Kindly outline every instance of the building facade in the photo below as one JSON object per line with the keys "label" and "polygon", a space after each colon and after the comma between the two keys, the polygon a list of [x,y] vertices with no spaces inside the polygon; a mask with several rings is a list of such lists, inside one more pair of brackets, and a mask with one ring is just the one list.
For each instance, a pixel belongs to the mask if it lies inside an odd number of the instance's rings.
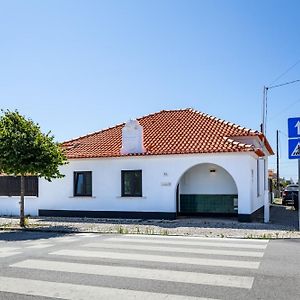
{"label": "building facade", "polygon": [[[267,168],[267,157],[272,154],[272,150],[266,139],[261,133],[249,130],[190,109],[165,111],[150,115],[63,143],[70,163],[61,168],[61,172],[66,176],[62,179],[56,179],[50,182],[40,179],[38,185],[38,196],[26,196],[25,214],[45,216],[71,216],[88,217],[161,218],[173,219],[180,215],[193,216],[211,215],[217,217],[223,215],[237,216],[240,221],[249,221],[264,207],[265,176]],[[5,215],[17,215],[19,211],[18,197],[1,195],[0,200],[0,214]]]}

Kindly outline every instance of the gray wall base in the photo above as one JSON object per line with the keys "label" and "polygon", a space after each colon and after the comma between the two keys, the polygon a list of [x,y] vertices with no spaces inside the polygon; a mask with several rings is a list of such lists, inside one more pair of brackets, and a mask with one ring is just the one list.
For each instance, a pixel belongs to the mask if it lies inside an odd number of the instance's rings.
{"label": "gray wall base", "polygon": [[[176,219],[176,212],[136,212],[128,211],[130,212],[122,211],[90,211],[68,210],[53,210],[39,209],[39,216],[52,217],[71,217],[104,218],[113,218],[136,219],[165,219],[172,220]],[[263,216],[264,208],[263,206],[251,214],[238,214],[238,222],[244,222],[263,221]],[[234,214],[208,214],[198,213],[190,214],[178,213],[178,216],[204,217],[210,216],[218,218],[219,217],[230,217],[237,216]]]}
{"label": "gray wall base", "polygon": [[259,222],[263,221],[264,215],[264,206],[262,206],[262,207],[258,209],[251,214],[238,214],[238,221],[241,222],[251,222],[255,221]]}
{"label": "gray wall base", "polygon": [[68,210],[51,210],[39,209],[39,216],[56,217],[76,217],[99,218],[113,218],[136,219],[170,219],[168,220],[176,219],[176,213],[170,212],[135,212],[129,211],[131,212],[121,211],[123,212],[117,211],[90,211]]}

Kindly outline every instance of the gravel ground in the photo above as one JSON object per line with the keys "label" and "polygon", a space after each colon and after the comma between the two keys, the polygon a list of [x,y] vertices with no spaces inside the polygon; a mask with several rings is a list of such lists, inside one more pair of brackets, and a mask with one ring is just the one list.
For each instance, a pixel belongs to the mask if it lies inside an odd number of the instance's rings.
{"label": "gravel ground", "polygon": [[[95,233],[144,234],[177,235],[216,237],[258,238],[300,238],[300,232],[290,226],[277,224],[251,223],[240,223],[233,219],[228,219],[192,218],[169,220],[115,219],[79,218],[30,217],[26,220],[27,224],[27,230],[57,231],[60,232],[91,232]],[[15,230],[20,229],[18,225],[19,219],[16,217],[2,217],[0,220],[0,229],[5,230]]]}

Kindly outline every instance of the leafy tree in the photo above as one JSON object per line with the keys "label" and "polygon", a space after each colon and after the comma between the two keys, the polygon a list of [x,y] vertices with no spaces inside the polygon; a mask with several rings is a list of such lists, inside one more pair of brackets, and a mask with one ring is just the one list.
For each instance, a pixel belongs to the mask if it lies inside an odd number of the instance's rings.
{"label": "leafy tree", "polygon": [[4,173],[8,175],[20,176],[21,180],[20,192],[20,226],[25,227],[24,207],[25,189],[25,176],[35,176],[42,177],[49,181],[55,178],[61,178],[65,176],[59,172],[59,166],[66,164],[67,160],[62,149],[58,143],[54,141],[54,137],[50,132],[43,134],[40,129],[39,125],[34,123],[31,119],[27,119],[17,111],[1,110],[2,114],[0,118],[0,173]]}

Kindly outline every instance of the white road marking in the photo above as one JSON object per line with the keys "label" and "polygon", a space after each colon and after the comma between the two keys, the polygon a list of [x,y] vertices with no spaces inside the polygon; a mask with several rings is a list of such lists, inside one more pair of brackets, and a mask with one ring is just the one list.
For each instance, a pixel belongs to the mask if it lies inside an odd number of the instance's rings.
{"label": "white road marking", "polygon": [[4,258],[9,257],[15,255],[21,254],[23,252],[0,252],[0,258]]}
{"label": "white road marking", "polygon": [[266,244],[270,241],[267,239],[254,239],[224,238],[212,238],[208,237],[192,236],[183,236],[167,235],[169,236],[161,235],[151,235],[131,234],[126,234],[126,237],[130,237],[134,239],[138,238],[139,239],[170,239],[191,240],[195,240],[204,241],[202,240],[211,241],[219,241],[231,243],[229,242],[247,243],[251,243]]}
{"label": "white road marking", "polygon": [[0,247],[0,253],[6,252],[17,251],[22,249],[18,247],[17,247]]}
{"label": "white road marking", "polygon": [[194,248],[166,247],[166,245],[163,247],[149,244],[145,246],[143,245],[139,245],[111,243],[103,241],[101,242],[89,243],[84,245],[84,247],[111,249],[132,250],[137,250],[154,251],[184,253],[200,254],[217,255],[232,256],[255,257],[263,257],[264,252],[260,251],[247,251],[225,250],[214,249],[200,248]]}
{"label": "white road marking", "polygon": [[51,243],[45,244],[47,243],[42,243],[40,244],[32,245],[25,248],[36,249],[41,249],[51,247],[55,245],[53,244],[49,244]]}
{"label": "white road marking", "polygon": [[69,300],[80,300],[84,299],[95,300],[103,299],[126,300],[136,299],[151,300],[175,300],[210,299],[208,298],[190,297],[186,296],[165,294],[161,293],[155,293],[131,290],[92,286],[53,282],[18,278],[0,277],[0,291],[4,292],[17,293],[23,295],[27,295],[43,297],[50,297]]}
{"label": "white road marking", "polygon": [[253,277],[225,275],[202,273],[187,272],[166,270],[129,267],[98,265],[75,263],[61,262],[57,261],[37,260],[31,259],[33,260],[27,260],[13,264],[9,267],[23,268],[54,271],[87,274],[109,276],[114,276],[130,278],[175,282],[207,285],[251,289],[253,284],[254,279]]}
{"label": "white road marking", "polygon": [[258,269],[260,263],[253,261],[228,260],[200,258],[179,257],[169,256],[151,255],[147,254],[127,253],[103,252],[90,251],[78,250],[59,250],[48,254],[57,255],[77,257],[100,258],[112,259],[127,260],[142,261],[146,261],[166,263],[191,264],[196,265],[217,266],[224,267],[239,268]]}
{"label": "white road marking", "polygon": [[75,235],[77,236],[84,237],[89,237],[87,238],[94,237],[99,237],[100,235],[99,234],[89,233],[79,233]]}
{"label": "white road marking", "polygon": [[72,242],[76,242],[80,240],[76,237],[72,236],[67,236],[69,237],[61,237],[53,238],[52,237],[51,242],[53,241],[62,243],[66,242],[67,243]]}
{"label": "white road marking", "polygon": [[34,245],[47,244],[49,243],[49,239],[45,240],[46,239],[36,239],[38,240],[30,241],[24,241],[24,244],[27,245]]}
{"label": "white road marking", "polygon": [[196,240],[198,241],[192,240],[182,240],[184,241],[178,240],[172,240],[164,239],[160,240],[150,239],[142,239],[124,238],[112,237],[105,240],[108,240],[106,241],[119,242],[144,243],[162,244],[173,245],[199,246],[216,247],[237,248],[259,249],[266,249],[267,245],[268,244],[252,244],[238,243],[216,242],[205,240],[207,241]]}

